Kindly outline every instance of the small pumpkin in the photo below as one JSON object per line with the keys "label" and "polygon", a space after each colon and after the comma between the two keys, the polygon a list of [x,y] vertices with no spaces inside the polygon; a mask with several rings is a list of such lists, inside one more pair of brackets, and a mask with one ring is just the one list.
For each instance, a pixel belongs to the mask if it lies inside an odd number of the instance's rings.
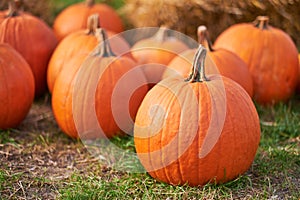
{"label": "small pumpkin", "polygon": [[[49,62],[47,73],[47,82],[49,90],[52,93],[55,81],[58,75],[67,63],[72,57],[76,57],[77,55],[82,54],[87,56],[95,49],[98,44],[97,38],[95,34],[97,29],[100,28],[99,19],[99,14],[94,14],[89,16],[87,24],[86,30],[80,30],[70,34],[63,39],[58,45],[55,50]],[[132,57],[130,53],[130,47],[128,43],[121,36],[114,33],[110,31],[107,31],[108,37],[110,38],[110,42],[112,49],[117,55],[126,56]]]}
{"label": "small pumpkin", "polygon": [[[98,29],[97,34],[100,38],[100,43],[90,56],[79,55],[68,62],[57,78],[53,91],[52,100],[52,107],[55,118],[60,128],[68,135],[75,138],[90,139],[105,137],[109,138],[118,134],[129,133],[133,127],[133,122],[138,108],[148,89],[144,75],[141,69],[136,68],[136,63],[131,59],[127,57],[116,57],[112,51],[104,29]],[[128,88],[134,88],[133,92]]]}
{"label": "small pumpkin", "polygon": [[240,56],[246,63],[252,75],[254,84],[254,99],[261,104],[272,104],[289,99],[294,92],[296,87],[298,76],[298,52],[294,43],[288,34],[281,30],[270,25],[269,24],[269,18],[265,16],[258,16],[253,23],[242,23],[231,26],[219,35],[214,44],[214,48],[222,48],[230,50]]}
{"label": "small pumpkin", "polygon": [[206,50],[201,44],[194,58],[192,73],[187,80],[183,79],[182,76],[175,76],[162,80],[148,92],[139,109],[136,118],[134,130],[134,141],[137,154],[142,164],[150,175],[156,179],[174,185],[182,185],[187,184],[192,186],[203,185],[209,182],[222,183],[233,179],[246,171],[250,166],[254,158],[259,144],[260,136],[260,125],[258,115],[252,100],[246,92],[235,82],[228,78],[217,75],[205,76],[204,67]]}
{"label": "small pumpkin", "polygon": [[[208,56],[212,59],[206,59],[207,74],[214,74],[218,73],[235,81],[241,85],[247,92],[251,98],[253,95],[253,83],[251,75],[247,66],[245,62],[235,54],[225,49],[220,48],[218,49],[214,49],[211,44],[211,42],[208,37],[208,32],[206,26],[198,26],[198,42],[206,47],[208,51]],[[190,66],[192,65],[193,59],[197,49],[190,49],[183,52],[174,58],[168,65],[168,70],[164,70],[163,79],[174,74],[177,73],[185,77],[190,74]]]}
{"label": "small pumpkin", "polygon": [[0,46],[0,129],[4,129],[13,128],[20,124],[24,119],[28,113],[31,107],[34,97],[34,78],[30,67],[23,57],[14,49],[8,44],[1,43]]}
{"label": "small pumpkin", "polygon": [[139,65],[143,65],[143,70],[148,81],[151,87],[157,83],[162,79],[162,75],[165,69],[165,67],[175,56],[184,51],[188,49],[187,45],[181,41],[173,37],[168,36],[168,30],[165,26],[161,26],[155,35],[149,38],[143,39],[137,42],[133,45],[131,49],[131,53],[134,58],[138,63]]}
{"label": "small pumpkin", "polygon": [[116,33],[120,33],[124,30],[122,20],[113,8],[108,5],[104,3],[95,3],[95,0],[85,0],[87,1],[74,4],[66,8],[58,15],[54,21],[53,28],[56,35],[59,40],[60,40],[69,34],[76,31],[84,29],[87,27],[87,20],[89,15],[95,14],[99,14],[101,21],[101,26],[106,29],[112,31]]}
{"label": "small pumpkin", "polygon": [[20,53],[24,58],[27,62],[31,68],[34,76],[35,82],[35,95],[38,96],[42,95],[47,89],[46,78],[46,73],[49,60],[57,44],[57,40],[53,32],[47,24],[40,20],[40,19],[29,14],[21,11],[16,7],[15,1],[11,0],[9,3],[9,10],[4,12],[7,13],[0,16],[0,42],[4,43],[8,43]]}

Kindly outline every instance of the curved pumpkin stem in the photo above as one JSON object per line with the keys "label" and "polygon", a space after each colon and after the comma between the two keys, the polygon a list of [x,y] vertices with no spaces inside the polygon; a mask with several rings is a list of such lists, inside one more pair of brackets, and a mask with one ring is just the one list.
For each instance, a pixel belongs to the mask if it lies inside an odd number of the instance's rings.
{"label": "curved pumpkin stem", "polygon": [[14,17],[19,15],[19,9],[21,6],[22,5],[22,1],[18,0],[10,0],[8,4],[8,15],[7,13],[6,17]]}
{"label": "curved pumpkin stem", "polygon": [[166,40],[168,36],[168,30],[167,26],[160,26],[160,27],[159,29],[153,37],[153,39],[158,40],[156,41],[162,42]]}
{"label": "curved pumpkin stem", "polygon": [[87,34],[93,34],[95,35],[98,28],[100,28],[99,18],[99,14],[92,14],[94,15],[90,15],[88,18],[87,23]]}
{"label": "curved pumpkin stem", "polygon": [[255,27],[256,27],[262,30],[266,30],[268,29],[269,21],[269,17],[267,16],[258,16],[253,23]]}
{"label": "curved pumpkin stem", "polygon": [[86,4],[88,7],[92,7],[95,3],[95,0],[86,0]]}
{"label": "curved pumpkin stem", "polygon": [[201,44],[210,51],[214,51],[213,47],[208,35],[207,27],[203,25],[202,25],[198,27],[197,32],[198,39],[198,43]]}
{"label": "curved pumpkin stem", "polygon": [[96,30],[96,34],[95,34],[98,40],[99,44],[96,48],[96,50],[91,54],[95,56],[106,57],[114,57],[116,56],[113,52],[109,43],[109,41],[105,30],[101,28],[99,28]]}
{"label": "curved pumpkin stem", "polygon": [[202,45],[200,44],[198,49],[194,57],[192,72],[188,79],[186,79],[186,81],[191,83],[196,82],[202,82],[209,81],[205,74],[205,61],[207,52],[206,48]]}

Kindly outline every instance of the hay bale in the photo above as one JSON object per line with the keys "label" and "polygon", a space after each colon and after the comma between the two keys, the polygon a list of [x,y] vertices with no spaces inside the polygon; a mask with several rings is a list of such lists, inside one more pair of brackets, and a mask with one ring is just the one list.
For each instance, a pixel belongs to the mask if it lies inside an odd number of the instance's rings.
{"label": "hay bale", "polygon": [[[21,4],[22,2],[21,8],[25,11],[30,13],[44,20],[46,23],[51,24],[53,23],[54,17],[52,13],[53,7],[51,1],[52,0],[20,0]],[[12,0],[1,0],[0,5],[0,10],[4,10],[8,8],[8,2]]]}
{"label": "hay bale", "polygon": [[199,25],[207,25],[212,41],[223,31],[231,25],[242,22],[252,22],[259,15],[267,15],[270,19],[270,24],[283,30],[290,35],[300,50],[300,39],[299,35],[300,31],[300,0],[271,0],[267,1],[255,0],[244,1],[234,0],[229,1],[217,0],[211,0],[209,1],[201,0],[126,0],[126,3],[122,11],[128,20],[135,27],[155,26],[166,25],[170,28],[186,34],[196,39],[196,30]]}

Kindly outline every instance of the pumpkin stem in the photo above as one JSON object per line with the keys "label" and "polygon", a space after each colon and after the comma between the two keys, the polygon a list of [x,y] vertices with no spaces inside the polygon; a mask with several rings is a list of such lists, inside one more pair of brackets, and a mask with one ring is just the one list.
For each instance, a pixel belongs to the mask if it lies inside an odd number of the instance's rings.
{"label": "pumpkin stem", "polygon": [[95,35],[96,33],[96,31],[99,27],[100,29],[99,16],[98,14],[92,14],[94,15],[90,15],[88,18],[87,23],[87,30],[88,28],[87,33],[88,35],[91,34]]}
{"label": "pumpkin stem", "polygon": [[200,44],[198,49],[194,57],[192,72],[189,77],[189,78],[186,79],[186,81],[191,83],[196,82],[202,82],[209,81],[205,74],[205,61],[207,52],[206,48],[202,45]]}
{"label": "pumpkin stem", "polygon": [[86,4],[88,7],[92,7],[95,3],[95,0],[86,0]]}
{"label": "pumpkin stem", "polygon": [[11,0],[10,2],[9,0],[8,7],[8,15],[7,13],[6,17],[14,17],[19,15],[19,9],[22,4],[23,3],[19,0]]}
{"label": "pumpkin stem", "polygon": [[201,44],[210,51],[214,51],[214,49],[212,47],[212,43],[209,38],[208,34],[207,27],[203,25],[202,25],[198,27],[197,32],[198,39],[198,43]]}
{"label": "pumpkin stem", "polygon": [[260,28],[258,29],[264,30],[268,29],[269,21],[269,17],[267,16],[258,16],[253,23],[255,27]]}
{"label": "pumpkin stem", "polygon": [[86,0],[85,2],[86,6],[91,7],[95,4],[95,0]]}
{"label": "pumpkin stem", "polygon": [[160,27],[159,29],[153,37],[154,39],[160,42],[161,42],[165,41],[168,36],[168,28],[165,26],[160,26]]}
{"label": "pumpkin stem", "polygon": [[95,34],[98,40],[99,44],[96,48],[92,55],[103,57],[114,57],[116,56],[113,52],[109,43],[106,31],[104,29],[100,28],[97,29]]}

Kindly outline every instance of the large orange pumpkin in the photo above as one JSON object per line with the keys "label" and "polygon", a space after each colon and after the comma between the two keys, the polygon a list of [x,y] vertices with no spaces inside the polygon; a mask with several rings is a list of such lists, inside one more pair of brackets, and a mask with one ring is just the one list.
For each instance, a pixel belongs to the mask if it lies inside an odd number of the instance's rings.
{"label": "large orange pumpkin", "polygon": [[188,49],[187,45],[181,41],[173,37],[168,36],[168,29],[162,25],[159,29],[155,35],[149,38],[140,40],[133,45],[131,49],[131,53],[134,58],[138,63],[139,65],[143,65],[143,70],[148,81],[150,86],[152,86],[160,81],[163,73],[166,68],[165,67],[172,59],[180,53]]}
{"label": "large orange pumpkin", "polygon": [[124,30],[122,21],[114,9],[107,5],[103,3],[97,3],[93,0],[87,0],[84,2],[75,4],[68,7],[61,12],[56,18],[54,22],[53,27],[55,33],[58,39],[60,40],[69,34],[78,30],[84,29],[87,25],[87,19],[89,15],[95,14],[99,14],[101,21],[101,26],[106,29],[114,32],[119,33]]}
{"label": "large orange pumpkin", "polygon": [[42,21],[38,18],[31,15],[27,13],[22,12],[17,9],[14,1],[10,1],[10,7],[6,14],[0,16],[0,42],[5,43],[9,43],[13,47],[23,56],[30,66],[32,70],[35,80],[35,95],[38,96],[42,94],[46,91],[47,87],[46,80],[46,73],[49,60],[57,44],[57,40],[52,30],[48,26],[47,24]]}
{"label": "large orange pumpkin", "polygon": [[4,129],[16,127],[26,116],[29,111],[34,98],[34,78],[31,70],[28,64],[20,54],[10,46],[7,44],[1,43],[0,46],[0,129]]}
{"label": "large orange pumpkin", "polygon": [[233,179],[246,171],[250,166],[254,158],[259,144],[260,136],[260,127],[258,115],[254,105],[250,97],[242,87],[230,79],[219,75],[211,75],[207,77],[204,72],[204,66],[206,50],[201,45],[195,56],[192,73],[189,78],[185,80],[180,76],[175,76],[165,79],[160,82],[150,90],[144,99],[137,113],[134,131],[134,140],[137,154],[142,164],[152,177],[164,182],[176,185],[188,184],[192,186],[203,185],[209,182],[222,183]]}
{"label": "large orange pumpkin", "polygon": [[[215,74],[220,73],[220,74],[233,80],[240,84],[247,92],[252,98],[253,94],[253,83],[251,75],[247,66],[245,62],[235,54],[225,49],[220,48],[216,49],[212,48],[211,42],[208,37],[207,27],[203,26],[198,26],[198,39],[199,43],[205,46],[208,50],[208,56],[212,59],[206,61],[207,70],[207,74]],[[185,77],[189,75],[194,56],[197,50],[198,49],[190,49],[183,52],[174,58],[168,65],[168,70],[164,71],[163,78],[173,75],[175,72]]]}
{"label": "large orange pumpkin", "polygon": [[[128,57],[116,57],[111,49],[104,30],[100,29],[102,38],[101,43],[89,57],[79,55],[70,61],[61,72],[57,78],[53,91],[52,100],[52,106],[55,118],[60,128],[67,134],[72,137],[88,138],[111,137],[124,132],[128,133],[132,131],[134,119],[138,108],[148,89],[144,75],[141,69],[136,68],[136,63]],[[130,90],[131,87],[136,90]]]}
{"label": "large orange pumpkin", "polygon": [[268,24],[269,20],[268,17],[260,16],[252,23],[244,23],[233,25],[219,35],[214,44],[215,48],[225,48],[239,55],[247,64],[252,75],[254,84],[254,98],[258,103],[265,104],[273,104],[278,102],[287,100],[294,93],[296,86],[298,77],[298,54],[297,49],[291,38],[283,31]]}
{"label": "large orange pumpkin", "polygon": [[[70,34],[63,39],[56,48],[49,62],[47,74],[47,80],[49,91],[52,92],[54,85],[56,79],[58,75],[70,59],[77,56],[77,55],[82,54],[87,56],[94,50],[98,43],[98,40],[96,36],[96,31],[99,27],[99,15],[97,14],[89,16],[87,25],[86,30],[80,30]],[[129,44],[120,36],[110,31],[107,31],[108,36],[110,39],[110,43],[113,51],[118,55],[125,55],[131,57]]]}

